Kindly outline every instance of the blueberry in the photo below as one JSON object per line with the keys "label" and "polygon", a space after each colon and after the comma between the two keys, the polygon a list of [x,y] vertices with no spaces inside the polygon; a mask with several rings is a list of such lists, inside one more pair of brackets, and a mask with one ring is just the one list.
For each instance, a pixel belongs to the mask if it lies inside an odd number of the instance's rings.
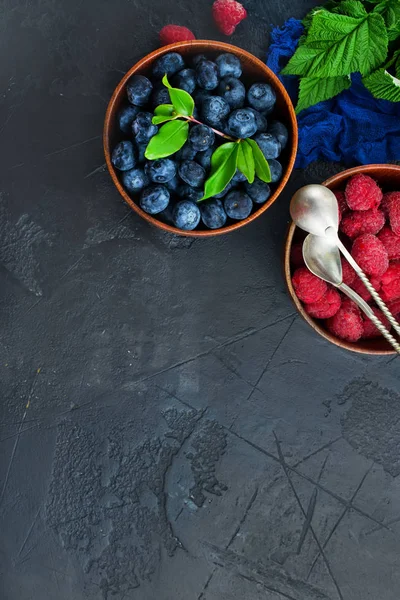
{"label": "blueberry", "polygon": [[182,57],[180,54],[173,52],[161,56],[154,64],[153,69],[153,73],[154,77],[161,79],[166,73],[168,77],[173,75],[184,68],[184,62]]}
{"label": "blueberry", "polygon": [[139,112],[132,124],[132,131],[136,141],[140,143],[148,142],[158,131],[158,127],[152,124],[152,120],[153,114],[146,112]]}
{"label": "blueberry", "polygon": [[132,105],[128,105],[121,109],[117,116],[120,129],[126,134],[131,134],[131,127],[132,123],[139,111],[139,108]]}
{"label": "blueberry", "polygon": [[152,92],[153,86],[149,79],[142,75],[133,75],[129,80],[126,86],[126,88],[128,99],[132,104],[138,106],[142,106],[146,105],[149,100],[151,92]]}
{"label": "blueberry", "polygon": [[254,83],[250,88],[247,93],[247,98],[249,105],[257,110],[261,111],[270,110],[274,105],[276,101],[276,97],[275,93],[273,89],[269,84],[265,83]]}
{"label": "blueberry", "polygon": [[171,180],[176,174],[176,163],[172,160],[168,158],[161,159],[155,160],[146,164],[146,173],[150,179],[154,183],[165,183]]}
{"label": "blueberry", "polygon": [[147,146],[147,142],[143,143],[136,143],[137,152],[138,158],[138,162],[140,163],[144,163],[146,159],[145,157],[145,153]]}
{"label": "blueberry", "polygon": [[132,193],[136,193],[140,191],[145,187],[149,185],[149,179],[142,168],[135,168],[124,172],[122,176],[122,182],[124,186],[127,191]]}
{"label": "blueberry", "polygon": [[216,148],[213,146],[205,151],[198,154],[196,158],[197,162],[206,170],[210,169],[211,165],[211,157],[214,152]]}
{"label": "blueberry", "polygon": [[178,170],[179,175],[182,180],[186,183],[194,187],[201,187],[204,183],[206,176],[204,168],[196,162],[192,160],[186,160],[181,163]]}
{"label": "blueberry", "polygon": [[215,135],[213,131],[208,126],[199,124],[192,127],[189,134],[189,140],[192,146],[197,152],[201,152],[205,151],[213,145],[215,140]]}
{"label": "blueberry", "polygon": [[261,150],[267,160],[274,159],[278,157],[281,151],[281,145],[277,138],[273,135],[269,133],[258,133],[254,138]]}
{"label": "blueberry", "polygon": [[219,80],[218,75],[217,67],[215,63],[208,60],[206,60],[199,63],[196,68],[196,80],[198,85],[202,88],[207,90],[211,90],[215,89],[218,85]]}
{"label": "blueberry", "polygon": [[206,61],[207,59],[205,55],[201,54],[193,57],[192,62],[195,68],[196,67],[203,61]]}
{"label": "blueberry", "polygon": [[268,132],[275,136],[279,141],[283,150],[287,144],[288,138],[288,131],[285,125],[278,121],[272,121],[268,128]]}
{"label": "blueberry", "polygon": [[201,112],[203,118],[208,124],[212,126],[217,127],[222,125],[222,121],[226,118],[230,111],[230,107],[228,103],[222,98],[218,96],[212,96],[214,97],[205,98],[202,103]]}
{"label": "blueberry", "polygon": [[176,74],[173,78],[171,83],[173,86],[184,90],[190,94],[192,94],[196,87],[196,72],[192,69],[186,68]]}
{"label": "blueberry", "polygon": [[196,157],[197,153],[197,152],[193,147],[189,141],[187,141],[184,145],[175,155],[176,161],[181,162],[185,160],[192,160]]}
{"label": "blueberry", "polygon": [[172,202],[170,202],[164,210],[157,214],[157,218],[166,223],[170,225],[174,225],[173,218],[173,210],[174,206]]}
{"label": "blueberry", "polygon": [[183,184],[178,188],[177,193],[180,198],[194,202],[196,202],[201,199],[204,193],[202,189],[195,188],[187,184]]}
{"label": "blueberry", "polygon": [[196,107],[200,107],[205,99],[211,97],[211,92],[203,89],[202,88],[198,88],[194,91],[193,96]]}
{"label": "blueberry", "polygon": [[224,198],[224,207],[227,214],[230,218],[237,220],[241,220],[247,218],[250,214],[252,210],[253,204],[251,198],[245,193],[241,191],[232,191]]}
{"label": "blueberry", "polygon": [[253,201],[254,203],[261,204],[265,202],[269,198],[271,191],[269,185],[257,178],[255,178],[254,182],[251,184],[247,182],[245,184],[245,189],[247,193]]}
{"label": "blueberry", "polygon": [[178,190],[179,184],[179,180],[177,176],[174,176],[172,179],[165,183],[165,185],[168,189],[171,192],[175,192]]}
{"label": "blueberry", "polygon": [[151,98],[151,102],[153,107],[156,107],[162,104],[170,104],[170,98],[168,88],[167,88],[163,85],[153,91]]}
{"label": "blueberry", "polygon": [[143,190],[140,200],[140,207],[146,212],[150,214],[156,214],[164,210],[167,206],[169,202],[170,196],[169,190],[165,186],[161,185],[151,185]]}
{"label": "blueberry", "polygon": [[112,153],[112,164],[118,169],[122,171],[126,171],[131,169],[135,167],[136,163],[136,153],[132,142],[128,141],[120,141],[114,149]]}
{"label": "blueberry", "polygon": [[268,160],[269,165],[271,174],[271,182],[275,183],[276,182],[280,180],[282,175],[282,166],[280,162],[274,159],[270,159],[272,160]]}
{"label": "blueberry", "polygon": [[220,96],[226,100],[232,109],[239,108],[243,107],[244,105],[246,90],[242,82],[238,79],[234,77],[230,76],[223,79],[220,83],[218,88],[218,92]]}
{"label": "blueberry", "polygon": [[214,195],[214,198],[219,199],[225,197],[229,191],[231,191],[235,186],[235,182],[234,182],[231,180],[223,190],[219,193]]}
{"label": "blueberry", "polygon": [[206,202],[202,202],[200,205],[201,218],[204,224],[207,227],[211,229],[217,229],[222,227],[226,224],[227,217],[221,200],[214,198]]}
{"label": "blueberry", "polygon": [[176,227],[183,230],[192,230],[196,228],[200,221],[200,211],[197,205],[192,202],[188,200],[182,200],[176,204],[173,210],[173,221]]}
{"label": "blueberry", "polygon": [[247,138],[252,136],[256,133],[257,127],[255,117],[253,113],[248,109],[238,109],[233,111],[230,115],[228,119],[228,125],[229,129],[235,137],[240,138]]}
{"label": "blueberry", "polygon": [[238,78],[241,76],[242,72],[241,64],[239,59],[234,55],[229,53],[225,53],[218,56],[215,61],[217,65],[219,75],[221,78],[231,76]]}
{"label": "blueberry", "polygon": [[247,181],[247,179],[245,175],[240,171],[237,169],[235,174],[232,179],[233,182],[239,183]]}
{"label": "blueberry", "polygon": [[266,117],[258,111],[252,108],[248,109],[254,114],[256,121],[257,128],[257,132],[261,133],[265,133],[266,132],[268,127],[268,123]]}

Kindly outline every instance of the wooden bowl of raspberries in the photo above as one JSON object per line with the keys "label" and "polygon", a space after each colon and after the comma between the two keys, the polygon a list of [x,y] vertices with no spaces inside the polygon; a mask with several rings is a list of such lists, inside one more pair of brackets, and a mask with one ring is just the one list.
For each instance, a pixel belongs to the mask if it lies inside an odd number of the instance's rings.
{"label": "wooden bowl of raspberries", "polygon": [[[290,98],[280,81],[264,63],[246,51],[226,43],[204,40],[194,40],[169,45],[159,49],[143,58],[124,76],[113,94],[106,113],[103,141],[107,166],[116,187],[127,204],[148,222],[172,233],[190,236],[213,236],[235,230],[256,219],[272,205],[286,184],[293,168],[297,149],[297,122]],[[188,93],[195,104],[190,111],[190,100],[183,98],[185,116],[180,113],[180,98],[173,102],[167,84]],[[176,121],[154,123],[155,114],[169,116]],[[214,152],[225,144],[225,148],[213,158]],[[172,130],[171,143],[166,140]],[[172,104],[171,113],[165,107]],[[182,144],[182,131],[186,141]],[[266,176],[265,161],[269,172]]]}
{"label": "wooden bowl of raspberries", "polygon": [[[343,171],[323,183],[337,195],[339,210],[339,234],[342,241],[369,278],[395,317],[400,320],[400,166],[384,164],[357,167]],[[394,350],[356,305],[335,288],[312,275],[305,266],[302,256],[302,242],[307,234],[291,223],[286,240],[284,262],[285,278],[290,295],[299,312],[315,331],[334,344],[355,352],[376,355],[395,354]],[[346,260],[342,256],[343,280],[371,305],[389,330],[390,325],[372,300],[370,294]]]}

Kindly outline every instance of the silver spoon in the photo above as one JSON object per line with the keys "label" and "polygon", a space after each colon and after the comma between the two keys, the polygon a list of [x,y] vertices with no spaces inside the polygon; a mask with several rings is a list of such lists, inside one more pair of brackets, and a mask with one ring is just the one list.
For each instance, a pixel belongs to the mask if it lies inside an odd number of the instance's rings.
{"label": "silver spoon", "polygon": [[302,229],[315,235],[329,237],[332,241],[339,249],[356,272],[385,316],[398,334],[400,334],[400,325],[397,321],[360,267],[342,243],[338,235],[338,206],[336,197],[331,190],[324,186],[316,184],[312,184],[300,188],[294,195],[291,200],[290,209],[291,216],[294,222]]}
{"label": "silver spoon", "polygon": [[353,290],[343,282],[342,275],[342,268],[339,250],[333,238],[318,236],[309,233],[303,244],[303,257],[307,267],[313,274],[338,288],[359,306],[359,307],[367,316],[398,353],[400,354],[400,345],[376,316],[369,305]]}

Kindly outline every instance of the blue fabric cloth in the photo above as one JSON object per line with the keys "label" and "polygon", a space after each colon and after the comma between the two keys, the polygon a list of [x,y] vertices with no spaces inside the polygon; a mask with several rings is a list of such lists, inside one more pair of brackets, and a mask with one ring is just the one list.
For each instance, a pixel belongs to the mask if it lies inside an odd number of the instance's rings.
{"label": "blue fabric cloth", "polygon": [[[400,102],[395,103],[374,98],[362,84],[360,74],[354,74],[351,87],[332,99],[320,103],[302,111],[298,114],[299,148],[295,167],[301,168],[318,159],[344,163],[349,166],[358,164],[383,163],[400,159]],[[298,88],[298,78],[294,76],[283,76],[278,74],[293,54],[298,44],[299,39],[303,32],[301,21],[291,18],[281,27],[275,27],[271,34],[272,42],[268,51],[267,64],[278,76],[286,88],[294,104],[297,100]]]}

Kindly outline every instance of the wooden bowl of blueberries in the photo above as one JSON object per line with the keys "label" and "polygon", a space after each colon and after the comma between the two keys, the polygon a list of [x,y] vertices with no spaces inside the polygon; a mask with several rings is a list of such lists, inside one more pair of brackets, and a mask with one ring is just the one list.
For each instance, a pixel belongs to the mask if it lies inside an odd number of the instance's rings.
{"label": "wooden bowl of blueberries", "polygon": [[190,236],[208,236],[221,234],[239,228],[252,221],[269,208],[279,195],[287,182],[294,165],[298,137],[295,113],[288,94],[278,79],[264,63],[246,51],[226,43],[203,40],[197,40],[169,45],[159,49],[139,61],[123,78],[113,94],[106,113],[104,132],[104,147],[107,166],[118,191],[131,208],[151,224],[173,233]]}

